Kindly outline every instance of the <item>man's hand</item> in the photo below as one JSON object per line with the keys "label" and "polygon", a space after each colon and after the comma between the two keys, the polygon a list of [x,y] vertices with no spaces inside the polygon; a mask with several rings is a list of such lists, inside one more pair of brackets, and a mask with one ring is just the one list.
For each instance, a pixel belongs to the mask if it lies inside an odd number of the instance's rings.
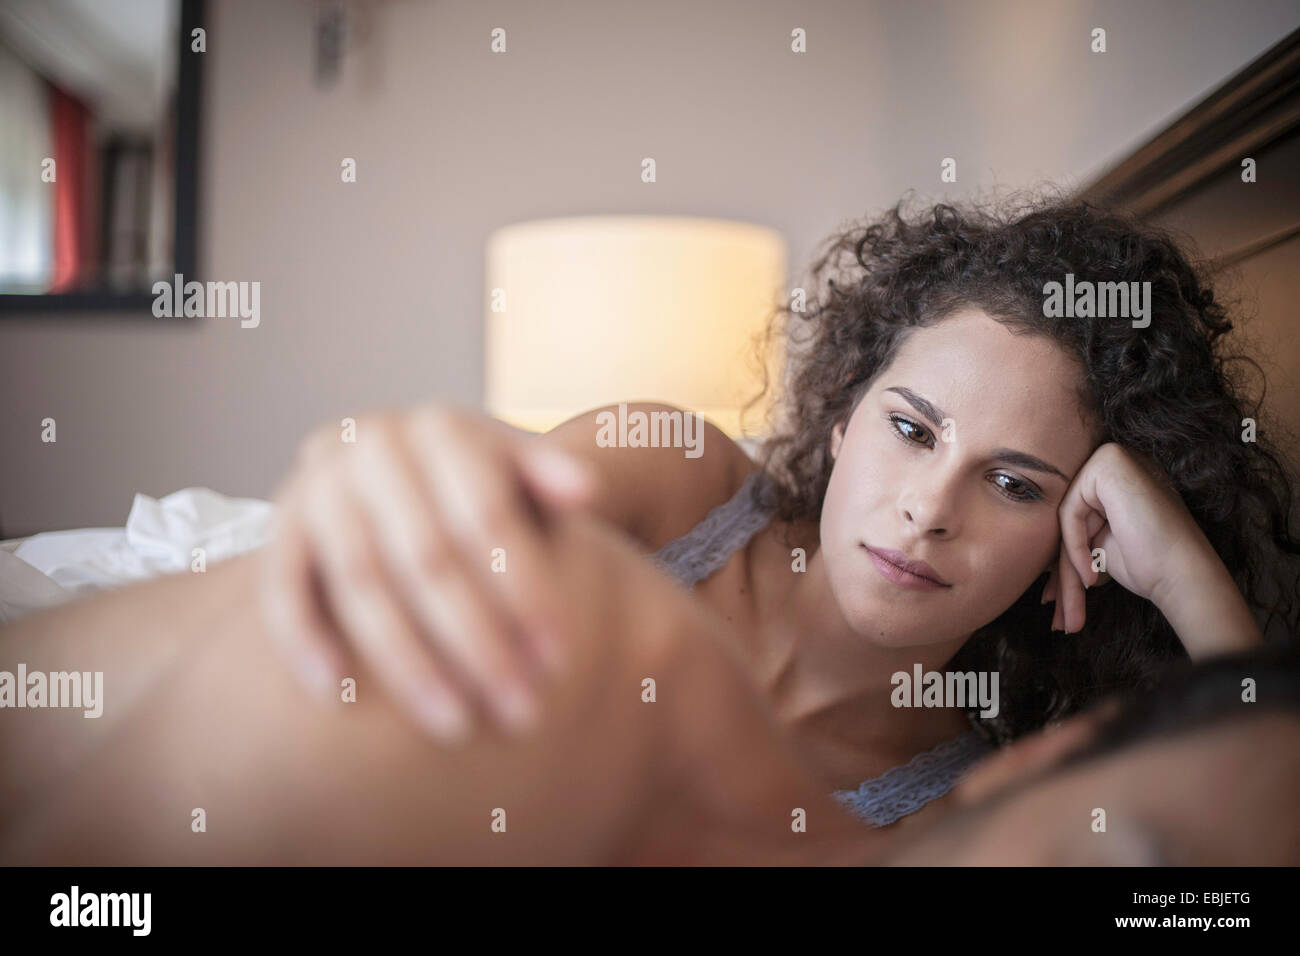
{"label": "man's hand", "polygon": [[319,429],[303,444],[296,467],[278,492],[277,526],[266,553],[260,603],[269,632],[302,681],[323,697],[336,691],[349,651],[363,659],[403,710],[441,740],[461,740],[471,731],[474,708],[484,704],[504,729],[525,729],[536,720],[536,685],[542,672],[556,673],[562,665],[564,645],[552,589],[544,577],[519,570],[543,565],[541,527],[544,515],[580,505],[593,490],[594,475],[581,463],[490,417],[441,405],[361,419],[352,442],[333,424]]}

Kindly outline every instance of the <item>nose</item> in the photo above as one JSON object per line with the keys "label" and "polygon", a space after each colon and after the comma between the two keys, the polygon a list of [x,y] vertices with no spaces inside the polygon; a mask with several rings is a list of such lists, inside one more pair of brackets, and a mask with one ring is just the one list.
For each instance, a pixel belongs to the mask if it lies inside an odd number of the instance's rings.
{"label": "nose", "polygon": [[931,521],[927,521],[923,513],[920,518],[914,516],[912,512],[905,508],[902,512],[904,519],[910,524],[916,525],[919,534],[943,538],[949,537],[949,528],[942,526],[936,525]]}
{"label": "nose", "polygon": [[956,475],[932,474],[928,482],[912,483],[899,498],[899,514],[918,537],[925,536],[947,539],[952,538],[959,530],[958,504],[955,483]]}

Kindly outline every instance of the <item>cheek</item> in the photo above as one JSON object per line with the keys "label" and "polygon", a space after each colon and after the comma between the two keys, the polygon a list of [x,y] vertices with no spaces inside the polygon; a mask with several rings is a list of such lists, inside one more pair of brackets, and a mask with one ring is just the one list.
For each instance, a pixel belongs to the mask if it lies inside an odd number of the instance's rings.
{"label": "cheek", "polygon": [[861,538],[880,528],[884,522],[881,516],[888,514],[889,504],[881,493],[883,485],[879,477],[864,476],[856,472],[850,481],[844,472],[838,478],[833,476],[824,497],[820,522],[821,543],[831,555],[856,547]]}
{"label": "cheek", "polygon": [[845,441],[833,466],[823,504],[823,515],[829,512],[834,520],[833,527],[868,514],[885,505],[883,498],[887,489],[897,489],[903,482],[900,455],[890,454],[891,449],[873,442],[870,437],[854,434],[852,442]]}
{"label": "cheek", "polygon": [[984,582],[988,593],[1007,603],[1020,596],[1044,571],[1059,552],[1059,526],[1054,509],[1044,508],[1045,514],[1023,522],[998,521],[981,543],[973,563],[977,576]]}

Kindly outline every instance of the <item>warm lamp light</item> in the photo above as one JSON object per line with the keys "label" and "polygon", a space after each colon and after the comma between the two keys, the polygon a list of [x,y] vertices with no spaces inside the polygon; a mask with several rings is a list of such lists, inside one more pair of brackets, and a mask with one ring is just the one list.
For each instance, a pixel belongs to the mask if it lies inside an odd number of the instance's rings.
{"label": "warm lamp light", "polygon": [[[487,243],[486,403],[489,414],[539,433],[596,406],[639,401],[665,402],[702,415],[739,440],[741,408],[762,386],[753,342],[778,304],[785,278],[785,243],[776,231],[751,224],[689,217],[603,216],[536,221],[508,226],[494,232]],[[745,414],[747,429],[760,428],[770,403],[766,396]],[[774,385],[779,383],[780,358],[767,355]]]}

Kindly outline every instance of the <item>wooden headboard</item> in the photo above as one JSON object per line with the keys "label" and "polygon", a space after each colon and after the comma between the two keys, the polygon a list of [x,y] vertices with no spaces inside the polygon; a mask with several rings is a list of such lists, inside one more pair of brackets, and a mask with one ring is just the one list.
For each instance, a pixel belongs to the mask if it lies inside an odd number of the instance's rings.
{"label": "wooden headboard", "polygon": [[[1104,206],[1129,211],[1189,238],[1228,293],[1232,317],[1266,373],[1265,411],[1300,436],[1300,174],[1300,33],[1298,29],[1236,74],[1176,121],[1083,190],[1080,197]],[[1289,440],[1282,448],[1300,474],[1300,446]],[[1256,182],[1244,182],[1243,160],[1254,159]]]}
{"label": "wooden headboard", "polygon": [[[1080,196],[1102,206],[1132,212],[1189,240],[1216,278],[1216,292],[1226,292],[1236,336],[1261,365],[1266,381],[1262,415],[1272,417],[1275,439],[1295,474],[1300,475],[1300,174],[1300,31],[1295,32],[1244,68],[1158,135],[1081,191]],[[1254,159],[1254,182],[1244,182],[1243,161]],[[1292,506],[1293,528],[1300,528],[1300,493]],[[1274,626],[1268,637],[1284,637],[1284,629]]]}

